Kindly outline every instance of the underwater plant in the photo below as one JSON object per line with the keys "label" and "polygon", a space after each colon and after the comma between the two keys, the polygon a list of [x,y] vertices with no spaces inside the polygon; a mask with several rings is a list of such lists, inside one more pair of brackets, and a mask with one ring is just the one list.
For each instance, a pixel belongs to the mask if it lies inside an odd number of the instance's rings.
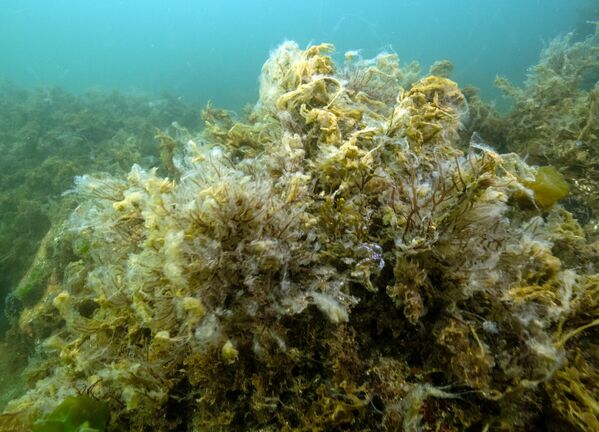
{"label": "underwater plant", "polygon": [[170,178],[135,164],[126,177],[105,174],[77,176],[72,194],[79,206],[53,234],[65,260],[49,274],[42,299],[21,312],[15,331],[39,342],[36,360],[28,369],[31,385],[26,393],[10,401],[0,419],[0,430],[7,430],[17,416],[25,427],[39,418],[50,419],[61,402],[92,385],[94,396],[108,408],[107,430],[262,430],[365,430],[446,431],[479,430],[592,430],[599,422],[596,391],[599,245],[588,242],[582,228],[560,204],[569,188],[554,168],[529,166],[515,153],[500,154],[475,135],[464,146],[461,131],[469,116],[469,106],[459,86],[447,78],[448,64],[433,68],[442,76],[415,77],[415,67],[401,68],[397,57],[385,54],[366,61],[353,52],[340,67],[331,60],[332,45],[324,44],[303,49],[287,41],[273,52],[262,68],[259,100],[245,120],[209,106],[201,113],[206,125],[199,136],[177,129],[175,136],[158,133]]}
{"label": "underwater plant", "polygon": [[532,67],[523,88],[518,88],[500,76],[495,83],[513,102],[514,107],[505,118],[506,122],[495,128],[497,135],[503,135],[507,149],[527,156],[531,163],[556,167],[569,183],[570,191],[565,206],[574,213],[592,239],[599,239],[599,210],[596,192],[599,186],[599,86],[599,28],[595,22],[596,32],[579,41],[574,41],[573,33],[555,39],[543,50],[539,63]]}
{"label": "underwater plant", "polygon": [[108,407],[103,403],[95,400],[91,397],[86,395],[79,395],[77,396],[69,396],[54,409],[54,410],[35,422],[33,426],[33,432],[101,432],[105,431],[108,417]]}
{"label": "underwater plant", "polygon": [[[195,109],[175,98],[165,95],[158,104],[148,96],[93,92],[76,96],[57,88],[24,90],[3,82],[0,86],[0,147],[2,154],[0,161],[0,247],[3,251],[0,257],[0,333],[4,333],[11,321],[17,318],[22,306],[34,304],[41,295],[49,273],[44,267],[47,262],[55,263],[56,259],[44,260],[39,256],[33,269],[31,265],[38,249],[42,254],[52,256],[53,252],[40,245],[51,226],[63,220],[73,208],[72,202],[61,197],[62,192],[70,186],[75,175],[91,172],[126,173],[134,162],[150,166],[158,165],[159,150],[153,134],[156,127],[175,129],[171,124],[175,120],[184,125],[191,126],[196,116]],[[44,245],[53,246],[46,241]]]}

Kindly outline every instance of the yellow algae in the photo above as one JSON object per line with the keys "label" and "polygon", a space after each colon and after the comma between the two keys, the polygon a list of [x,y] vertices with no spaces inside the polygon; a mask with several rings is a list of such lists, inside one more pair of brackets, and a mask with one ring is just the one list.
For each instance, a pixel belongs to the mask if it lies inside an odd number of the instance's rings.
{"label": "yellow algae", "polygon": [[544,166],[536,169],[535,177],[534,181],[523,182],[526,186],[534,192],[534,197],[536,202],[541,208],[546,209],[550,208],[560,200],[564,198],[568,195],[570,188],[563,176],[553,166]]}

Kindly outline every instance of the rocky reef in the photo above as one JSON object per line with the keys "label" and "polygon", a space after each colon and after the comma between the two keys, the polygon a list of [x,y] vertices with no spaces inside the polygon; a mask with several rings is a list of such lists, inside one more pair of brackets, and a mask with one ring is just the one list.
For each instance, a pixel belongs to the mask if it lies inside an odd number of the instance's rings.
{"label": "rocky reef", "polygon": [[0,419],[0,430],[42,430],[69,406],[69,427],[106,430],[287,431],[381,430],[430,431],[497,430],[590,430],[599,429],[597,325],[599,321],[599,245],[588,240],[582,227],[560,203],[580,194],[569,174],[555,168],[529,165],[516,153],[500,153],[476,133],[464,140],[464,131],[472,124],[469,104],[457,84],[445,77],[449,64],[439,63],[428,76],[419,77],[415,67],[402,68],[395,54],[383,54],[368,60],[349,52],[340,66],[331,60],[332,45],[325,44],[302,49],[288,41],[274,51],[262,69],[259,100],[245,118],[208,106],[202,114],[206,126],[199,136],[178,128],[176,135],[159,134],[170,176],[134,165],[127,176],[79,176],[70,193],[79,205],[65,223],[55,225],[47,245],[55,251],[42,299],[23,310],[12,332],[37,343],[27,370],[30,388],[9,403]]}

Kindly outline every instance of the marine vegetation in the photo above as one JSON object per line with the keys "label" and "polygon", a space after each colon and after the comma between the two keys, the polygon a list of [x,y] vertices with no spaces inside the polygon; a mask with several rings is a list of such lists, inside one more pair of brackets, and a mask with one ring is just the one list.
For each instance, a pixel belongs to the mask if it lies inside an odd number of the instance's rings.
{"label": "marine vegetation", "polygon": [[599,28],[584,40],[574,42],[572,33],[556,39],[543,50],[539,63],[532,68],[523,88],[519,88],[500,77],[496,83],[513,101],[514,107],[506,118],[506,122],[501,128],[508,149],[527,156],[529,162],[541,165],[550,165],[559,169],[572,188],[564,205],[572,211],[592,238],[599,239],[599,201],[596,194],[599,189],[599,84]]}
{"label": "marine vegetation", "polygon": [[102,432],[105,430],[108,416],[108,409],[105,404],[85,395],[69,396],[50,413],[35,422],[33,426],[33,432]]}
{"label": "marine vegetation", "polygon": [[[41,300],[23,310],[13,331],[39,343],[27,372],[30,388],[9,403],[0,419],[0,430],[27,430],[37,419],[49,419],[68,398],[84,394],[108,408],[107,430],[282,431],[330,431],[599,430],[598,358],[599,290],[599,245],[588,242],[579,223],[559,204],[573,193],[555,168],[531,166],[515,153],[499,153],[475,134],[465,143],[462,130],[469,117],[469,107],[458,85],[442,75],[419,77],[413,67],[401,68],[397,56],[384,53],[369,61],[352,52],[340,66],[331,61],[332,45],[324,44],[303,49],[287,41],[272,53],[262,70],[259,99],[245,119],[209,106],[203,112],[205,126],[200,136],[179,129],[176,135],[160,134],[166,153],[173,156],[169,178],[135,164],[127,176],[80,175],[70,193],[79,204],[67,221],[53,230],[51,245],[57,251]],[[440,64],[434,70],[445,76],[450,68]]]}
{"label": "marine vegetation", "polygon": [[[156,166],[159,162],[159,149],[154,137],[156,127],[167,128],[175,119],[183,126],[192,126],[196,117],[195,110],[183,102],[171,96],[153,99],[148,96],[113,93],[92,92],[76,96],[57,88],[26,91],[2,82],[0,89],[0,216],[0,303],[4,305],[7,294],[14,293],[7,301],[8,319],[17,315],[23,302],[35,302],[39,297],[36,287],[46,282],[47,273],[43,267],[52,260],[36,259],[36,269],[29,268],[41,242],[53,223],[61,222],[72,209],[72,203],[61,198],[61,194],[70,186],[75,175],[93,172],[126,173],[134,162],[147,166]],[[28,286],[22,285],[14,291],[29,267]],[[7,329],[7,321],[0,313],[0,333]]]}

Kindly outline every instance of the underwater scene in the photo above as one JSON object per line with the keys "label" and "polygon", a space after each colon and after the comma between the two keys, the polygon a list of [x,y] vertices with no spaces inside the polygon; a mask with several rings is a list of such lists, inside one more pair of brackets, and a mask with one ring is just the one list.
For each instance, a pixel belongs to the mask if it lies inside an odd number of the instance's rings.
{"label": "underwater scene", "polygon": [[422,0],[190,1],[0,0],[0,432],[211,431],[534,431],[599,431],[599,0]]}

